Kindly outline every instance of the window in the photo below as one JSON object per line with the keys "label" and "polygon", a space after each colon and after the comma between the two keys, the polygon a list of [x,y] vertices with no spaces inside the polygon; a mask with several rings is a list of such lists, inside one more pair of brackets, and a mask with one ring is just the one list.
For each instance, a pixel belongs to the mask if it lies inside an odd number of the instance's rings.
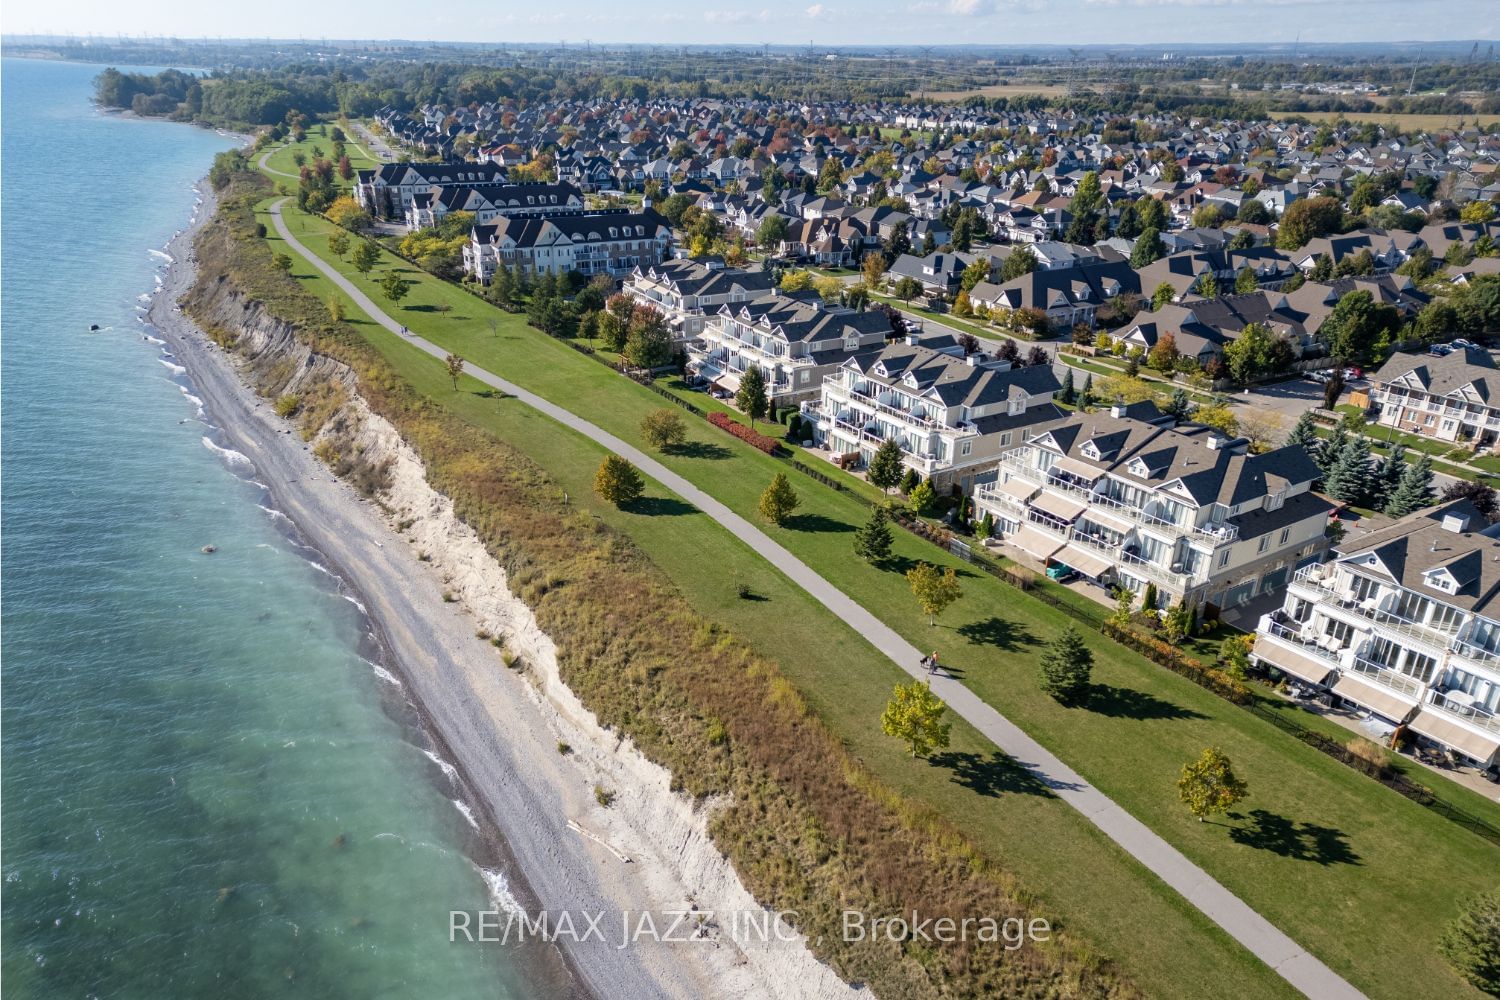
{"label": "window", "polygon": [[1216,563],[1217,567],[1221,568],[1227,565],[1230,556],[1231,548],[1225,548],[1220,554]]}
{"label": "window", "polygon": [[960,455],[967,456],[971,454],[972,441],[966,441],[961,442]]}
{"label": "window", "polygon": [[1289,541],[1290,527],[1282,529],[1278,541],[1278,546],[1283,546]]}

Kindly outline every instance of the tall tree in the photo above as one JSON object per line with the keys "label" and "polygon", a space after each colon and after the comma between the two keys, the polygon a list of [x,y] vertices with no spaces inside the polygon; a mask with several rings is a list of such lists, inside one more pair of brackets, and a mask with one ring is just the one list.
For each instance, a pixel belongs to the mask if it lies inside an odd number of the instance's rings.
{"label": "tall tree", "polygon": [[1403,473],[1397,486],[1387,501],[1383,513],[1391,517],[1399,518],[1432,504],[1434,500],[1432,461],[1426,453],[1421,453],[1415,462],[1409,464]]}
{"label": "tall tree", "polygon": [[1076,396],[1076,390],[1074,382],[1074,371],[1071,366],[1067,366],[1061,383],[1061,387],[1057,397],[1059,402],[1069,405],[1074,403]]}
{"label": "tall tree", "polygon": [[1184,765],[1178,784],[1179,796],[1192,814],[1202,822],[1209,816],[1226,812],[1235,804],[1244,798],[1248,791],[1247,784],[1235,775],[1230,759],[1217,746],[1205,749],[1197,760]]}
{"label": "tall tree", "polygon": [[756,420],[766,415],[768,407],[765,376],[759,366],[753,364],[741,377],[739,389],[736,394],[736,406],[748,416],[753,429]]}
{"label": "tall tree", "polygon": [[900,482],[903,471],[902,453],[898,442],[894,439],[886,439],[876,450],[870,461],[866,478],[873,485],[881,489],[883,493],[887,493]]}
{"label": "tall tree", "polygon": [[1137,239],[1132,249],[1129,262],[1132,268],[1142,268],[1161,258],[1166,251],[1158,230],[1153,227],[1145,229]]}
{"label": "tall tree", "polygon": [[1352,504],[1362,504],[1367,498],[1371,477],[1371,451],[1369,440],[1361,433],[1349,439],[1325,474],[1324,481],[1324,492],[1335,499]]}
{"label": "tall tree", "polygon": [[1489,520],[1494,521],[1497,513],[1500,513],[1500,497],[1493,488],[1481,482],[1466,480],[1455,480],[1441,494],[1438,502],[1445,503],[1461,499],[1467,500]]}
{"label": "tall tree", "polygon": [[1404,446],[1398,443],[1391,448],[1387,455],[1377,461],[1372,476],[1370,495],[1370,506],[1383,510],[1394,494],[1407,467]]}
{"label": "tall tree", "polygon": [[783,472],[777,472],[771,483],[761,495],[759,503],[759,511],[762,517],[779,526],[783,526],[801,501]]}
{"label": "tall tree", "polygon": [[1093,656],[1074,627],[1070,623],[1061,634],[1049,644],[1039,660],[1040,686],[1043,691],[1065,705],[1080,701],[1089,688]]}
{"label": "tall tree", "polygon": [[393,303],[397,303],[408,294],[412,285],[397,272],[392,271],[387,273],[380,283],[381,290],[385,297]]}
{"label": "tall tree", "polygon": [[854,542],[854,549],[857,556],[867,562],[874,564],[881,564],[889,557],[894,539],[885,510],[882,506],[876,506],[867,522],[856,531]]}
{"label": "tall tree", "polygon": [[924,613],[929,616],[929,623],[935,625],[937,616],[953,603],[962,597],[962,591],[955,569],[951,567],[942,570],[925,562],[920,562],[907,572],[906,576],[912,591]]}
{"label": "tall tree", "polygon": [[1237,275],[1234,289],[1236,294],[1248,294],[1257,291],[1259,287],[1258,281],[1254,269],[1247,264]]}
{"label": "tall tree", "polygon": [[946,748],[949,744],[951,724],[941,721],[947,706],[931,691],[930,686],[920,681],[913,681],[908,684],[896,684],[892,697],[881,717],[882,731],[887,735],[903,741],[912,757],[923,757],[933,749]]}
{"label": "tall tree", "polygon": [[1036,255],[1027,244],[1022,244],[1013,248],[1006,257],[1002,265],[1000,278],[1002,282],[1009,281],[1035,271],[1039,265],[1039,261]]}
{"label": "tall tree", "polygon": [[350,249],[350,238],[348,233],[340,228],[329,234],[328,241],[329,249],[341,262]]}
{"label": "tall tree", "polygon": [[379,260],[379,251],[369,240],[360,240],[353,250],[352,264],[359,273],[364,274],[368,273]]}
{"label": "tall tree", "polygon": [[1317,425],[1313,418],[1311,410],[1304,410],[1299,417],[1285,441],[1285,445],[1301,447],[1316,463],[1320,444],[1316,429]]}

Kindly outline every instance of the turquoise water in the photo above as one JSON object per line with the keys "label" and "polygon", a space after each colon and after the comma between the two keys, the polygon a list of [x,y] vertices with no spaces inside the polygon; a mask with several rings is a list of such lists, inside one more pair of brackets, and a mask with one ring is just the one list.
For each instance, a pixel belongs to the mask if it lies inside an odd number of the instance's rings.
{"label": "turquoise water", "polygon": [[473,861],[476,838],[435,764],[424,753],[398,685],[377,672],[367,624],[355,603],[285,533],[248,468],[207,447],[214,430],[199,420],[182,373],[165,363],[137,317],[162,258],[151,253],[190,221],[196,181],[230,140],[203,129],[101,116],[87,103],[96,66],[3,61],[3,873],[3,974],[7,992],[19,997],[510,997],[529,993],[513,953],[447,941],[447,910],[486,906],[487,887]]}

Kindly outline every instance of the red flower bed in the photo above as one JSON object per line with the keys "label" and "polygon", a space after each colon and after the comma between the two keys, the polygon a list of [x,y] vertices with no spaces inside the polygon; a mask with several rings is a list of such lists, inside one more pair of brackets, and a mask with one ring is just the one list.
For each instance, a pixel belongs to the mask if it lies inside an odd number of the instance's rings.
{"label": "red flower bed", "polygon": [[751,428],[732,419],[721,411],[714,411],[707,414],[708,421],[769,455],[777,454],[779,450],[779,442],[775,439],[759,433]]}

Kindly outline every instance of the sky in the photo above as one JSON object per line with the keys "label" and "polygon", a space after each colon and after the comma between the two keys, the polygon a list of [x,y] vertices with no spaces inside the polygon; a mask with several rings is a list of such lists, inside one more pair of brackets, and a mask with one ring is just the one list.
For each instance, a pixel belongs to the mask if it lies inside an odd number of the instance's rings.
{"label": "sky", "polygon": [[431,8],[397,0],[224,2],[220,0],[37,0],[9,3],[0,23],[5,34],[38,33],[199,37],[358,38],[496,42],[747,43],[845,45],[1181,43],[1186,42],[1291,42],[1300,34],[1305,42],[1415,41],[1453,39],[1495,39],[1500,26],[1500,0],[824,0],[639,0],[635,4],[614,0],[443,0]]}

